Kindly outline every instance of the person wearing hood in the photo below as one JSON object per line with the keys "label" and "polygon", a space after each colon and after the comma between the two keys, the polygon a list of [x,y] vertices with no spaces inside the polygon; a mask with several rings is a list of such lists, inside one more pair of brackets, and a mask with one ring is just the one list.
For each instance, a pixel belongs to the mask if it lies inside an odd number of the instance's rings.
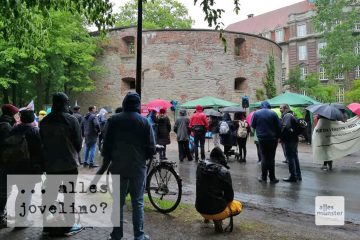
{"label": "person wearing hood", "polygon": [[201,154],[201,160],[205,160],[205,136],[207,131],[209,127],[208,120],[206,116],[203,112],[203,110],[202,106],[198,105],[196,107],[196,112],[191,116],[189,126],[194,135],[194,139],[195,159],[197,161],[199,161],[198,150],[200,144]]}
{"label": "person wearing hood", "polygon": [[283,178],[283,181],[288,182],[292,182],[301,181],[302,179],[299,161],[298,154],[298,141],[299,143],[298,135],[295,131],[296,125],[296,120],[288,104],[282,104],[280,107],[280,111],[282,114],[281,137],[281,141],[284,145],[284,151],[288,164],[290,176],[287,178]]}
{"label": "person wearing hood", "polygon": [[[43,201],[43,205],[49,206],[53,204],[57,198],[59,186],[63,182],[76,181],[78,173],[77,163],[79,154],[82,146],[82,139],[80,126],[78,120],[68,112],[69,100],[67,95],[63,93],[57,93],[53,95],[52,111],[40,122],[40,134],[43,147],[43,153],[45,164],[45,170],[48,175],[66,175],[67,177],[58,181],[49,180],[46,184],[46,197]],[[75,224],[75,215],[71,214],[65,214],[65,220],[68,226],[63,228],[60,228],[64,235],[72,235],[78,233],[83,229],[80,224]],[[64,206],[70,206],[64,208],[65,212],[71,212],[70,205],[75,202],[75,198],[74,194],[68,194],[64,199]],[[51,233],[54,229],[45,227],[42,231]],[[45,216],[51,213],[47,212],[43,215]],[[58,229],[54,231],[58,233]]]}
{"label": "person wearing hood", "polygon": [[[16,107],[10,104],[6,104],[2,106],[1,111],[2,109],[2,114],[0,117],[0,152],[1,154],[4,140],[7,138],[16,121],[14,117],[19,111],[20,110]],[[0,227],[6,226],[6,216],[5,211],[4,213],[7,197],[7,173],[2,163],[2,161],[0,158]]]}
{"label": "person wearing hood", "polygon": [[251,126],[255,129],[259,142],[259,147],[261,152],[262,160],[261,164],[262,170],[262,175],[258,178],[259,182],[266,182],[268,176],[270,180],[270,183],[275,184],[280,181],[275,177],[275,157],[278,140],[280,136],[280,121],[277,115],[274,111],[270,110],[271,106],[266,100],[261,103],[261,109],[255,112],[253,115]]}
{"label": "person wearing hood", "polygon": [[179,156],[179,161],[182,162],[187,156],[188,161],[192,161],[193,159],[190,152],[189,145],[189,135],[190,131],[189,124],[190,121],[188,117],[187,118],[187,113],[185,109],[181,109],[179,112],[179,116],[176,121],[174,127],[174,131],[177,135],[178,146]]}
{"label": "person wearing hood", "polygon": [[120,195],[120,199],[114,199],[113,208],[113,212],[120,211],[120,227],[114,227],[110,239],[118,240],[123,238],[123,208],[128,191],[130,193],[133,212],[133,226],[135,239],[147,239],[144,233],[144,193],[146,177],[146,160],[152,158],[156,151],[154,134],[152,128],[146,118],[140,115],[140,110],[141,104],[140,97],[137,93],[129,92],[125,97],[123,101],[123,112],[115,115],[110,118],[107,123],[107,131],[105,136],[102,155],[111,162],[109,169],[111,173],[120,175],[120,186],[113,186],[114,196]]}
{"label": "person wearing hood", "polygon": [[[149,123],[152,127],[153,128],[153,132],[156,133],[157,133],[157,126],[156,119],[157,111],[155,110],[151,110],[149,114],[146,117]],[[157,136],[156,135],[155,133],[155,138],[155,140]]]}
{"label": "person wearing hood", "polygon": [[236,146],[237,145],[236,138],[236,126],[234,122],[234,120],[233,122],[229,113],[224,113],[222,121],[221,120],[220,125],[221,127],[221,122],[227,122],[225,123],[227,124],[229,129],[227,133],[225,134],[220,134],[220,142],[224,147],[224,153],[227,158],[229,158],[229,151],[231,150],[232,146]]}
{"label": "person wearing hood", "polygon": [[167,145],[171,143],[170,138],[171,126],[170,121],[167,115],[166,114],[166,110],[164,109],[160,109],[160,113],[157,117],[156,120],[157,130],[157,134],[156,140],[157,144],[163,146],[159,151],[160,156],[160,160],[167,160],[166,153],[166,145]]}
{"label": "person wearing hood", "polygon": [[90,105],[88,114],[85,117],[83,122],[82,123],[81,127],[83,136],[85,139],[85,144],[84,163],[84,167],[89,166],[89,168],[98,167],[98,165],[94,165],[94,161],[96,153],[96,144],[98,140],[98,137],[100,133],[100,127],[98,119],[96,116],[96,106],[91,106]]}
{"label": "person wearing hood", "polygon": [[222,220],[231,216],[238,215],[242,210],[242,204],[238,201],[234,199],[234,192],[230,173],[225,156],[221,149],[219,147],[215,147],[210,154],[210,160],[203,161],[198,164],[196,175],[196,199],[195,206],[197,211],[204,217],[205,221],[213,220],[215,225],[215,231],[222,232]]}

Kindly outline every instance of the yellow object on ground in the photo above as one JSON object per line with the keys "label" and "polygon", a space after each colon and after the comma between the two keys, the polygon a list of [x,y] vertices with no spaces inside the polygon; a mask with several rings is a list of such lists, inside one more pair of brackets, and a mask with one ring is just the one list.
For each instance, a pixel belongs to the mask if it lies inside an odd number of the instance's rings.
{"label": "yellow object on ground", "polygon": [[234,200],[232,202],[228,204],[228,205],[224,211],[220,213],[212,215],[201,214],[205,219],[210,220],[222,220],[227,218],[231,216],[235,216],[241,213],[243,207],[240,201]]}

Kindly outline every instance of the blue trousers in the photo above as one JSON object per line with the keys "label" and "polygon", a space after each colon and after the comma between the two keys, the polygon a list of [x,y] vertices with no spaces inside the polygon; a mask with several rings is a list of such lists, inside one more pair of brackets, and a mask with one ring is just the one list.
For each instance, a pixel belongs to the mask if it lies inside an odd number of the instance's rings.
{"label": "blue trousers", "polygon": [[85,150],[85,152],[84,163],[91,164],[95,163],[94,162],[96,151],[96,142],[94,143],[86,143]]}

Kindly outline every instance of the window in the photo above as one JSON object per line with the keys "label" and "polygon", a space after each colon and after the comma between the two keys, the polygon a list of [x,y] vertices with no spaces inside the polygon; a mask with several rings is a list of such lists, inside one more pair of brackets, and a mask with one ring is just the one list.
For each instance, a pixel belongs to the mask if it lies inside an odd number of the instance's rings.
{"label": "window", "polygon": [[304,67],[300,67],[300,78],[301,80],[305,80],[305,79],[308,74],[308,69],[305,65]]}
{"label": "window", "polygon": [[300,24],[302,25],[298,25],[297,28],[297,36],[299,37],[303,37],[307,35],[306,26],[306,24]]}
{"label": "window", "polygon": [[321,55],[321,49],[325,48],[327,44],[325,43],[327,42],[319,42],[318,45],[317,51],[317,55],[320,59]]}
{"label": "window", "polygon": [[283,29],[279,29],[275,31],[275,41],[278,42],[283,42],[284,40],[284,38]]}
{"label": "window", "polygon": [[336,94],[336,101],[339,103],[343,103],[344,101],[344,88],[339,88],[337,93]]}
{"label": "window", "polygon": [[266,32],[262,34],[263,37],[269,39],[271,39],[271,33],[270,32]]}
{"label": "window", "polygon": [[247,88],[247,83],[246,78],[240,77],[235,79],[234,88],[237,91],[245,91]]}
{"label": "window", "polygon": [[299,60],[307,60],[307,49],[306,45],[303,45],[298,47]]}
{"label": "window", "polygon": [[136,87],[135,83],[135,79],[133,78],[124,78],[122,79],[123,85],[123,89],[124,91],[131,90],[135,89]]}
{"label": "window", "polygon": [[282,85],[285,85],[286,79],[286,68],[282,68],[282,74],[281,78],[282,82]]}
{"label": "window", "polygon": [[360,41],[358,42],[357,42],[355,47],[354,50],[355,54],[358,55],[360,54]]}
{"label": "window", "polygon": [[136,54],[135,53],[135,38],[132,36],[126,36],[128,37],[124,37],[123,40],[125,42],[127,50],[127,54],[132,55]]}
{"label": "window", "polygon": [[355,77],[356,79],[360,79],[360,66],[357,66],[355,69]]}
{"label": "window", "polygon": [[[339,70],[339,71],[336,75],[335,73],[334,79],[337,80],[343,80],[344,79],[344,75],[343,71]],[[340,69],[343,69],[344,66],[342,65],[341,64]]]}
{"label": "window", "polygon": [[319,69],[319,80],[328,80],[328,77],[327,77],[325,68],[322,66],[320,66]]}
{"label": "window", "polygon": [[355,28],[353,28],[357,31],[360,31],[360,23],[355,23]]}
{"label": "window", "polygon": [[235,54],[236,56],[240,56],[244,50],[243,49],[244,44],[245,40],[244,38],[237,38],[234,40],[235,48]]}

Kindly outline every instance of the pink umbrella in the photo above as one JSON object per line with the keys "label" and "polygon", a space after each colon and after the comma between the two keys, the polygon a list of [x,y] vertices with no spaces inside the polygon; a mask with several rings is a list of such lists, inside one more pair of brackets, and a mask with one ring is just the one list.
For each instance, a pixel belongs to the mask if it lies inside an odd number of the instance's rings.
{"label": "pink umbrella", "polygon": [[359,116],[360,116],[360,104],[358,103],[352,103],[347,106],[353,113],[354,113]]}
{"label": "pink umbrella", "polygon": [[148,105],[142,104],[141,107],[141,115],[143,116],[147,116],[149,114],[149,110],[147,106]]}
{"label": "pink umbrella", "polygon": [[251,123],[252,117],[255,112],[256,111],[252,111],[252,113],[251,111],[247,117],[246,116],[246,120],[251,126]]}
{"label": "pink umbrella", "polygon": [[166,109],[172,106],[172,104],[168,101],[160,99],[157,99],[149,101],[146,105],[147,105],[148,109],[153,109],[159,111],[161,109]]}

